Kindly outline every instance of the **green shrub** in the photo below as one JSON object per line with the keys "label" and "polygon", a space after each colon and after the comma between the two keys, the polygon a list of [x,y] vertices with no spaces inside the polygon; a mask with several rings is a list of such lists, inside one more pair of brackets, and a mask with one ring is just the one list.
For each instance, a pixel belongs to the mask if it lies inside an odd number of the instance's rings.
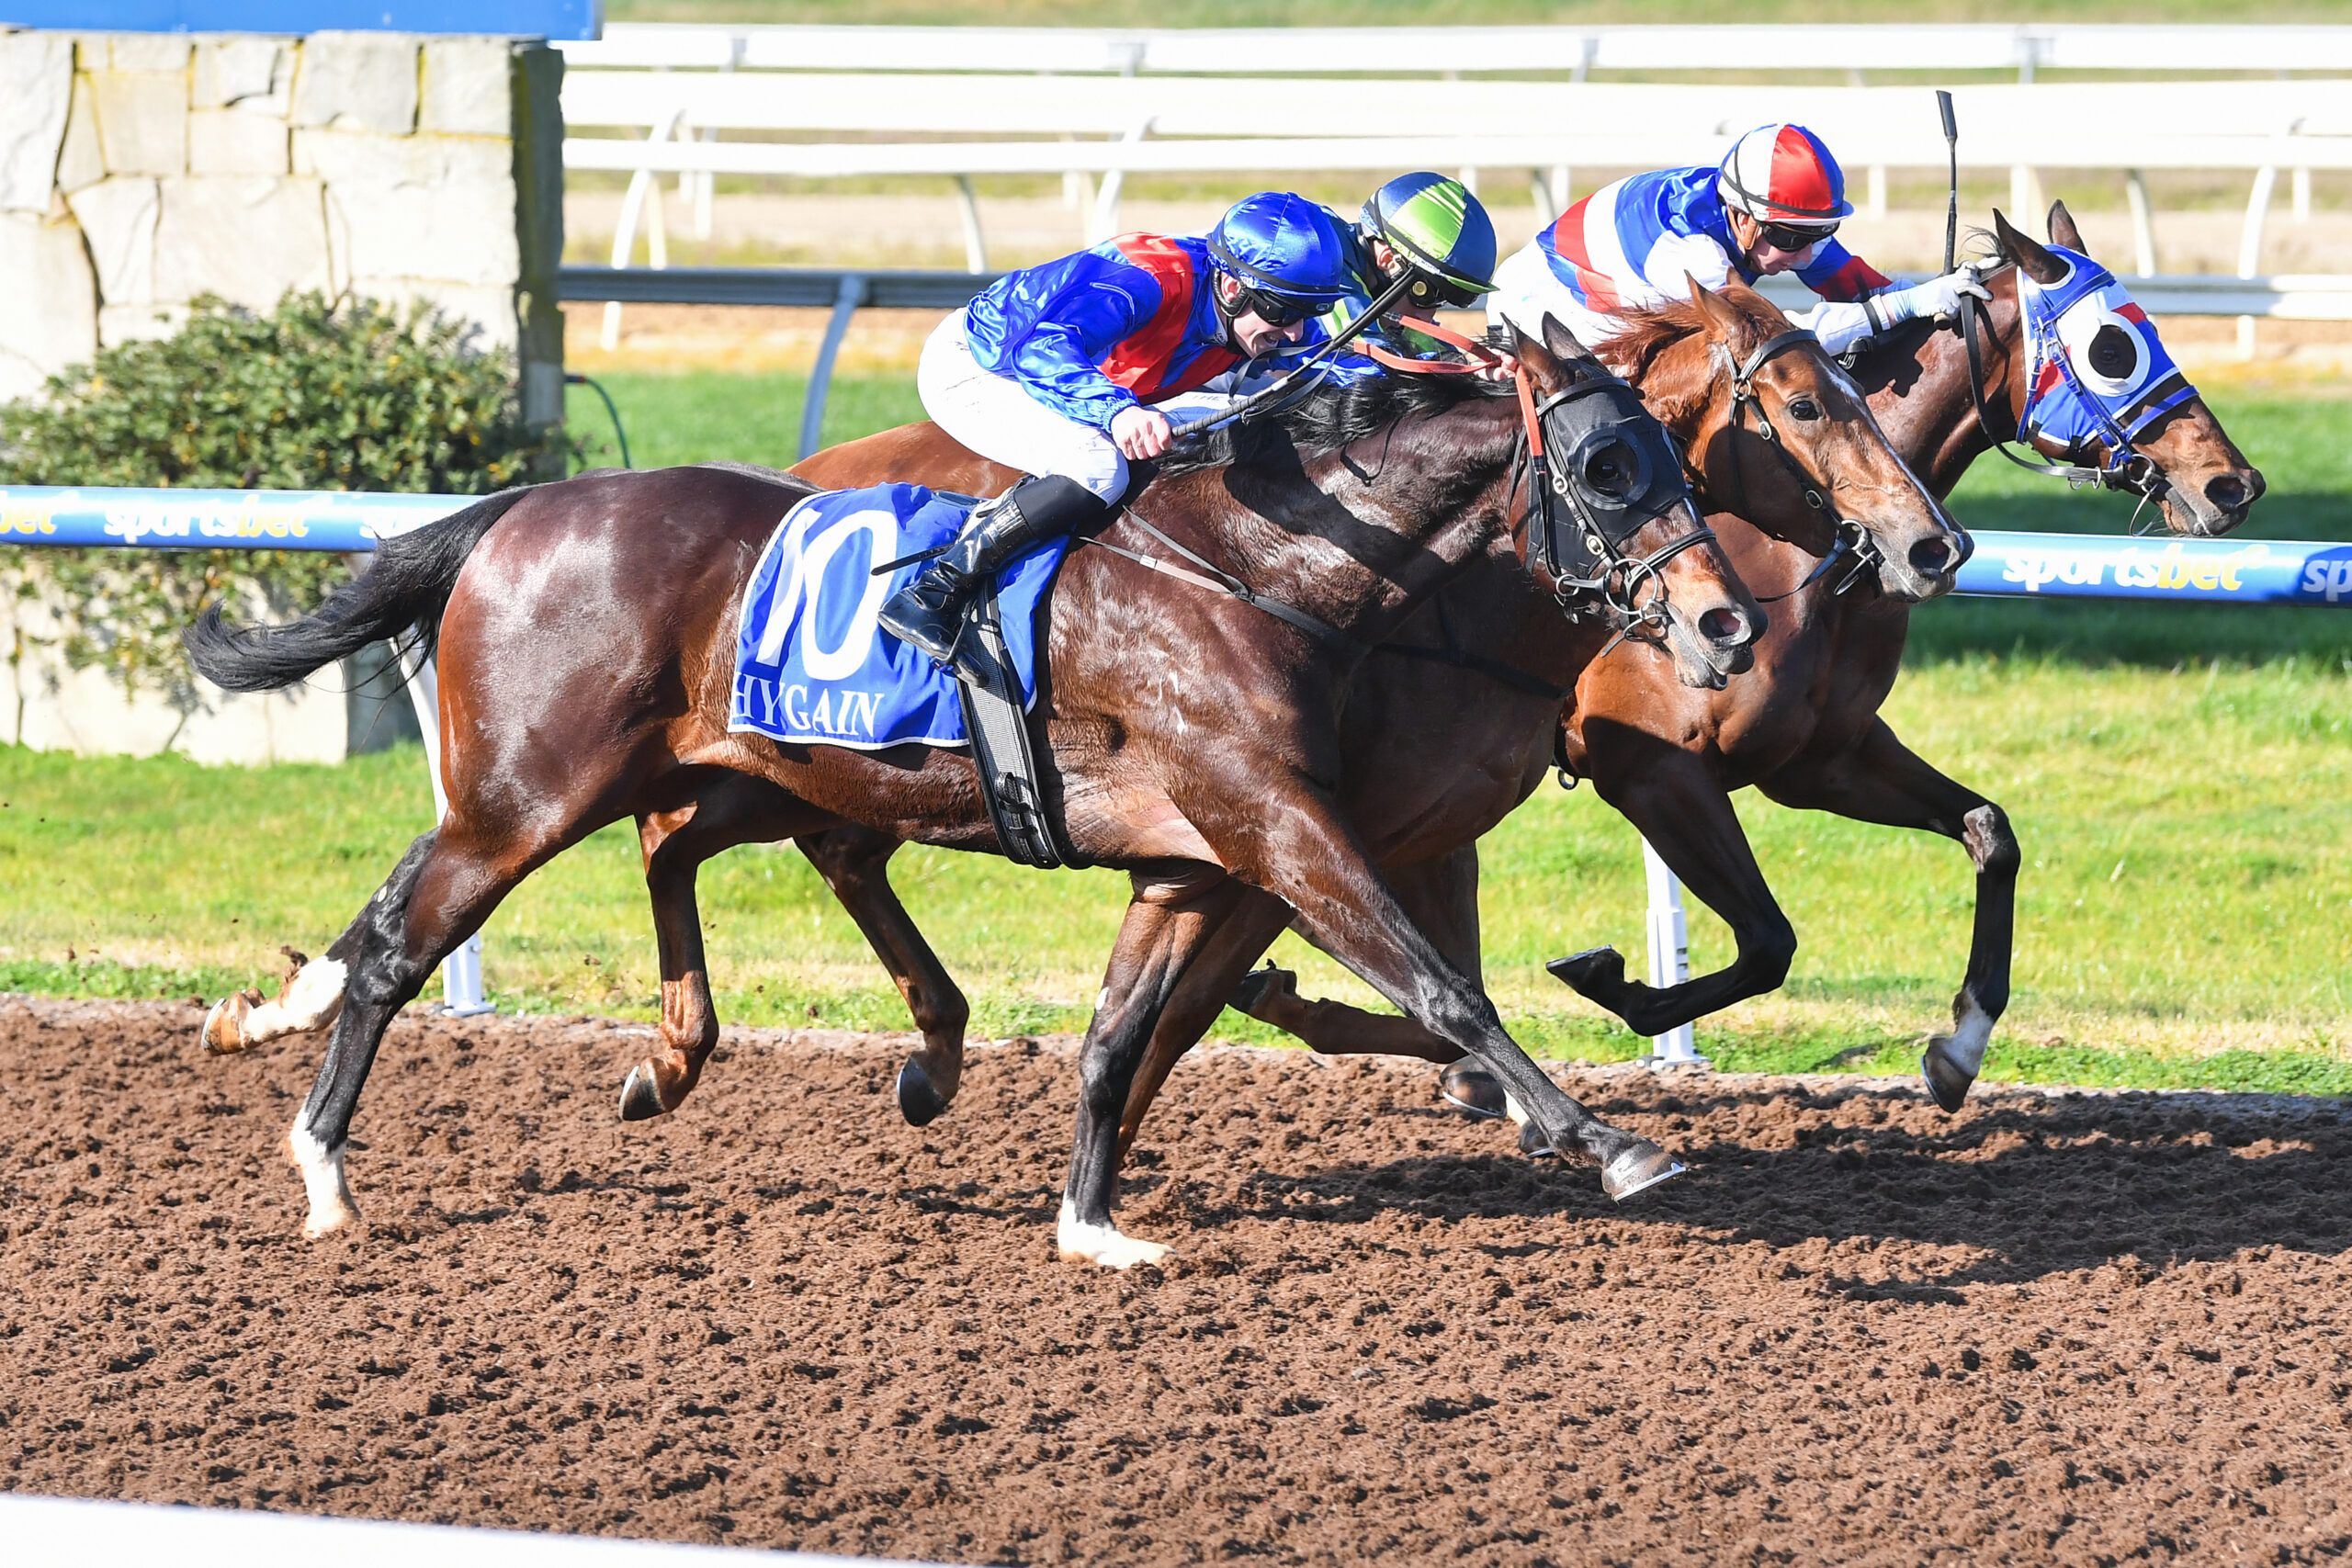
{"label": "green shrub", "polygon": [[[316,293],[288,295],[270,314],[257,315],[212,298],[198,300],[187,323],[169,338],[115,345],[49,381],[43,394],[0,406],[0,484],[484,492],[532,477],[559,453],[560,435],[526,429],[520,417],[512,355],[469,348],[471,328],[413,307],[403,314],[371,300],[330,300]],[[102,665],[129,691],[158,691],[186,714],[201,704],[177,644],[178,632],[211,602],[264,603],[277,615],[311,607],[348,573],[343,558],[325,553],[241,550],[80,550],[13,547],[0,552],[0,578],[19,600],[42,600],[57,625],[51,642],[74,670]]]}

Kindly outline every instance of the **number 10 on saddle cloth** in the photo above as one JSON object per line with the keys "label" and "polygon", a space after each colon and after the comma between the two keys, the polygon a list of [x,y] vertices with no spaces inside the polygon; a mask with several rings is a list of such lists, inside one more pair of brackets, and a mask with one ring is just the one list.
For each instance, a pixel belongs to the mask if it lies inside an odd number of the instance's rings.
{"label": "number 10 on saddle cloth", "polygon": [[[915,560],[876,577],[873,567],[945,546],[962,528],[973,501],[906,483],[820,493],[791,508],[763,549],[742,598],[729,728],[787,741],[875,749],[907,743],[961,748],[969,742],[954,678],[877,626],[879,607],[925,564]],[[1035,700],[1036,610],[1070,542],[1062,538],[1023,556],[1000,573],[996,587],[1005,642],[1020,679],[1024,706]]]}

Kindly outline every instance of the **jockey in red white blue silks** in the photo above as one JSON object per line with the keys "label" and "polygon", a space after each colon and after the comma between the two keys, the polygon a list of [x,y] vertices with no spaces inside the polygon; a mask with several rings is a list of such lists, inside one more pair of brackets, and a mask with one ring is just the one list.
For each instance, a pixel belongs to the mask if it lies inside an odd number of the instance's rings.
{"label": "jockey in red white blue silks", "polygon": [[1169,420],[1150,405],[1203,387],[1251,360],[1322,333],[1310,319],[1353,287],[1354,241],[1327,209],[1296,195],[1264,192],[1236,204],[1207,236],[1131,234],[1001,279],[933,333],[919,361],[918,389],[929,416],[967,448],[1032,476],[978,510],[949,550],[883,605],[881,626],[944,665],[951,660],[965,610],[981,581],[1032,547],[1101,521],[1129,489],[1129,461],[1159,457],[1172,438]]}
{"label": "jockey in red white blue silks", "polygon": [[1852,213],[1840,167],[1819,138],[1801,126],[1777,123],[1748,131],[1736,142],[1721,165],[1668,169],[1618,180],[1577,203],[1498,269],[1488,315],[1537,337],[1547,311],[1591,348],[1622,331],[1623,310],[1689,299],[1688,276],[1709,288],[1792,271],[1825,301],[1797,320],[1836,355],[1906,320],[1954,316],[1963,293],[1990,298],[1968,267],[1901,289],[1833,238],[1840,221]]}

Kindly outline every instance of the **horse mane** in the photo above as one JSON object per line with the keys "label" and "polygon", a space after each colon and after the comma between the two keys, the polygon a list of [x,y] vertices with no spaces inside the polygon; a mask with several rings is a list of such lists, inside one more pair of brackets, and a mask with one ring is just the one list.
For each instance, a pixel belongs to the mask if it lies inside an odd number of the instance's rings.
{"label": "horse mane", "polygon": [[[1692,336],[1705,334],[1711,322],[1700,306],[1690,299],[1668,299],[1657,305],[1627,307],[1620,313],[1624,328],[1601,345],[1604,357],[1627,379],[1639,383],[1648,373],[1656,358],[1667,349]],[[1750,348],[1788,329],[1788,321],[1777,308],[1749,288],[1717,290],[1717,298],[1724,299],[1754,333]]]}
{"label": "horse mane", "polygon": [[1301,458],[1327,456],[1410,418],[1434,418],[1472,400],[1514,396],[1511,385],[1466,375],[1419,375],[1388,372],[1334,385],[1327,383],[1295,401],[1218,429],[1172,450],[1159,460],[1159,472],[1170,475],[1247,462],[1283,447]]}

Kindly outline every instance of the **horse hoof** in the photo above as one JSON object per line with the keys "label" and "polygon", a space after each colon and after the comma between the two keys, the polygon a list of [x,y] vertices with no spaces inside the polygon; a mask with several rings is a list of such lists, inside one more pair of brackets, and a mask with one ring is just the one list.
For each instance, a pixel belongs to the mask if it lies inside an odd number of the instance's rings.
{"label": "horse hoof", "polygon": [[1604,1191],[1618,1202],[1684,1172],[1685,1167],[1659,1146],[1642,1139],[1610,1161],[1601,1171]]}
{"label": "horse hoof", "polygon": [[200,1034],[201,1043],[206,1052],[211,1055],[229,1055],[243,1052],[250,1043],[245,1037],[243,1026],[252,1008],[260,998],[254,992],[237,992],[224,998],[208,1011]]}
{"label": "horse hoof", "polygon": [[1522,1154],[1532,1158],[1555,1156],[1556,1152],[1548,1137],[1535,1122],[1530,1121],[1521,1125],[1520,1146]]}
{"label": "horse hoof", "polygon": [[1089,1224],[1079,1222],[1069,1205],[1065,1204],[1059,1217],[1057,1236],[1058,1256],[1063,1262],[1088,1262],[1120,1271],[1139,1264],[1159,1264],[1170,1255],[1170,1247],[1125,1235],[1112,1224]]}
{"label": "horse hoof", "polygon": [[1544,967],[1553,976],[1589,998],[1598,1001],[1597,989],[1623,987],[1625,977],[1625,958],[1612,947],[1604,946],[1585,951],[1549,962]]}
{"label": "horse hoof", "polygon": [[918,1062],[910,1058],[902,1066],[896,1084],[897,1099],[906,1122],[918,1127],[927,1125],[948,1108],[949,1100],[939,1094]]}
{"label": "horse hoof", "polygon": [[1948,1058],[1940,1048],[1943,1041],[1939,1038],[1932,1041],[1921,1058],[1920,1066],[1924,1082],[1932,1099],[1946,1113],[1955,1113],[1962,1109],[1974,1078]]}
{"label": "horse hoof", "polygon": [[645,1121],[665,1113],[650,1063],[640,1063],[630,1070],[622,1088],[618,1109],[620,1118],[626,1122]]}
{"label": "horse hoof", "polygon": [[1473,1116],[1484,1119],[1498,1119],[1508,1114],[1509,1098],[1497,1077],[1483,1068],[1456,1065],[1446,1067],[1440,1075],[1439,1087],[1442,1099]]}
{"label": "horse hoof", "polygon": [[1250,972],[1238,982],[1227,1005],[1247,1016],[1261,1017],[1260,1010],[1275,993],[1295,995],[1295,976],[1293,973],[1269,965]]}

